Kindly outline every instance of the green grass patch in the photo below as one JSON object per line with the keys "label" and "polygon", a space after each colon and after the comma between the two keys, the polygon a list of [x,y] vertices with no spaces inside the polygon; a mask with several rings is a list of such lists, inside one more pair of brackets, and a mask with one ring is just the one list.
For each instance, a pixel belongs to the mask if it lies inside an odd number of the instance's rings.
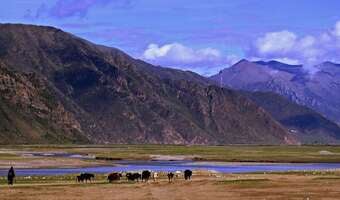
{"label": "green grass patch", "polygon": [[313,179],[315,180],[340,180],[340,177],[317,177],[315,178]]}
{"label": "green grass patch", "polygon": [[[263,162],[298,163],[310,163],[314,162],[333,163],[340,163],[340,146],[264,146],[242,145],[218,146],[196,146],[174,145],[21,145],[15,146],[0,146],[0,148],[9,148],[19,150],[44,152],[45,151],[61,151],[70,153],[85,154],[90,154],[105,159],[105,158],[115,160],[123,159],[140,160],[145,160],[150,159],[150,155],[173,155],[171,156],[181,155],[194,156],[196,160],[213,161],[244,162]],[[326,151],[331,153],[328,154],[321,154]]]}
{"label": "green grass patch", "polygon": [[0,160],[16,160],[21,158],[20,156],[13,153],[0,153]]}

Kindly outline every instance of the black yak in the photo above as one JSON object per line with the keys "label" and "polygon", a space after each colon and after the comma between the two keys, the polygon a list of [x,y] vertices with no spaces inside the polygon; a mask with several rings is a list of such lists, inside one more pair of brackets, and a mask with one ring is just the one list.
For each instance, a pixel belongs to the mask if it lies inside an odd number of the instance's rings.
{"label": "black yak", "polygon": [[126,176],[129,181],[135,181],[135,179],[138,183],[139,179],[141,179],[141,174],[137,173],[127,173]]}
{"label": "black yak", "polygon": [[170,172],[167,174],[167,176],[170,184],[170,181],[171,183],[174,177],[174,173]]}
{"label": "black yak", "polygon": [[190,180],[192,175],[192,171],[190,170],[185,170],[184,172],[184,176],[185,180]]}
{"label": "black yak", "polygon": [[92,178],[93,180],[95,176],[93,175],[95,174],[87,173],[81,173],[78,177],[77,175],[77,180],[78,182],[82,182],[86,181],[84,182],[90,181],[91,183]]}
{"label": "black yak", "polygon": [[146,170],[142,172],[141,180],[143,181],[143,179],[146,183],[150,178],[151,176],[151,172],[147,170]]}
{"label": "black yak", "polygon": [[107,179],[111,184],[112,181],[116,181],[121,180],[119,179],[123,176],[122,175],[121,173],[112,173],[108,175]]}

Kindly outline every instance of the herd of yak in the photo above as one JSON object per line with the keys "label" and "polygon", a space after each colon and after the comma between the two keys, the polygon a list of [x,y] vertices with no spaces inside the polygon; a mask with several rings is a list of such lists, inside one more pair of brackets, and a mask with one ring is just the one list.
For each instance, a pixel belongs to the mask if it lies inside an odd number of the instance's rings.
{"label": "herd of yak", "polygon": [[[124,175],[128,181],[136,181],[138,182],[140,180],[146,182],[151,178],[155,181],[159,176],[158,172],[153,172],[146,170],[145,170],[141,172],[143,173],[134,172],[136,173],[127,172],[129,173],[121,173],[115,172],[108,175],[107,179],[110,183],[114,181],[119,181]],[[81,174],[77,176],[77,182],[91,182],[95,177],[95,175],[91,173],[81,173]],[[8,184],[13,186],[13,182],[15,177],[15,172],[13,166],[9,169],[7,178],[8,180]],[[173,181],[174,177],[178,177],[182,176],[182,172],[178,171],[174,172],[176,173],[171,172],[167,173],[168,181],[171,182]],[[192,175],[193,174],[191,170],[188,169],[184,171],[184,179],[186,180],[190,180]]]}
{"label": "herd of yak", "polygon": [[[147,170],[145,170],[141,172],[143,173],[137,173],[139,172],[133,173],[121,173],[115,172],[108,175],[107,179],[110,183],[114,181],[119,181],[124,175],[128,181],[136,181],[138,182],[140,180],[146,182],[150,179],[156,180],[156,179],[160,175],[156,172],[152,172]],[[80,182],[87,182],[87,181],[91,182],[94,178],[94,174],[90,173],[83,173],[78,176],[77,177],[77,181]],[[168,174],[167,172],[168,182],[172,182],[175,176],[177,177],[180,176],[181,172],[177,172],[173,173],[174,172],[169,172]],[[190,180],[192,175],[192,171],[190,170],[185,170],[184,173],[184,179],[186,180]]]}

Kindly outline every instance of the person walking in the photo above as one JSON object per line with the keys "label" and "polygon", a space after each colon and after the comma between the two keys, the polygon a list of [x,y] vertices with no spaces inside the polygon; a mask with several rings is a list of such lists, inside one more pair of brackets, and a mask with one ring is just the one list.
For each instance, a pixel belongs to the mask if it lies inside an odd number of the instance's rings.
{"label": "person walking", "polygon": [[12,165],[8,172],[7,181],[8,179],[8,185],[13,185],[13,183],[15,176],[15,172],[13,167]]}

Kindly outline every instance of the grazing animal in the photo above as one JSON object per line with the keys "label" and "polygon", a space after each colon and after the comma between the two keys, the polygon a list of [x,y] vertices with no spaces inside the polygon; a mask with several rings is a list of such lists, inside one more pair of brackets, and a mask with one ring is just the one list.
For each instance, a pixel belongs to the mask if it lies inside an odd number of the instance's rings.
{"label": "grazing animal", "polygon": [[8,172],[7,181],[8,179],[8,185],[13,185],[13,183],[15,176],[15,172],[13,167],[12,165]]}
{"label": "grazing animal", "polygon": [[184,176],[185,180],[190,180],[192,175],[192,171],[190,170],[185,170],[184,172]]}
{"label": "grazing animal", "polygon": [[167,175],[169,182],[169,183],[172,182],[173,179],[175,175],[173,174],[175,173],[169,172]]}
{"label": "grazing animal", "polygon": [[139,179],[141,179],[141,174],[137,173],[127,173],[126,176],[129,181],[135,181],[135,179],[138,183]]}
{"label": "grazing animal", "polygon": [[149,180],[151,176],[151,172],[147,170],[146,170],[142,172],[142,175],[141,180],[147,182],[149,181],[147,180]]}
{"label": "grazing animal", "polygon": [[132,178],[132,173],[128,172],[127,172],[125,176],[127,180],[131,180]]}
{"label": "grazing animal", "polygon": [[77,181],[80,182],[84,182],[84,180],[87,184],[87,181],[91,181],[89,182],[93,181],[91,180],[95,178],[94,174],[88,173],[82,173],[78,176],[77,177]]}
{"label": "grazing animal", "polygon": [[76,178],[77,182],[82,182],[83,181],[81,176],[79,174]]}
{"label": "grazing animal", "polygon": [[151,176],[152,176],[153,181],[155,182],[158,177],[159,177],[158,172],[153,172]]}
{"label": "grazing animal", "polygon": [[180,171],[176,171],[175,174],[175,178],[180,178],[182,176],[182,172]]}
{"label": "grazing animal", "polygon": [[121,176],[122,178],[122,174],[120,173],[113,173],[109,174],[107,178],[110,184],[112,181],[116,181],[120,180]]}

